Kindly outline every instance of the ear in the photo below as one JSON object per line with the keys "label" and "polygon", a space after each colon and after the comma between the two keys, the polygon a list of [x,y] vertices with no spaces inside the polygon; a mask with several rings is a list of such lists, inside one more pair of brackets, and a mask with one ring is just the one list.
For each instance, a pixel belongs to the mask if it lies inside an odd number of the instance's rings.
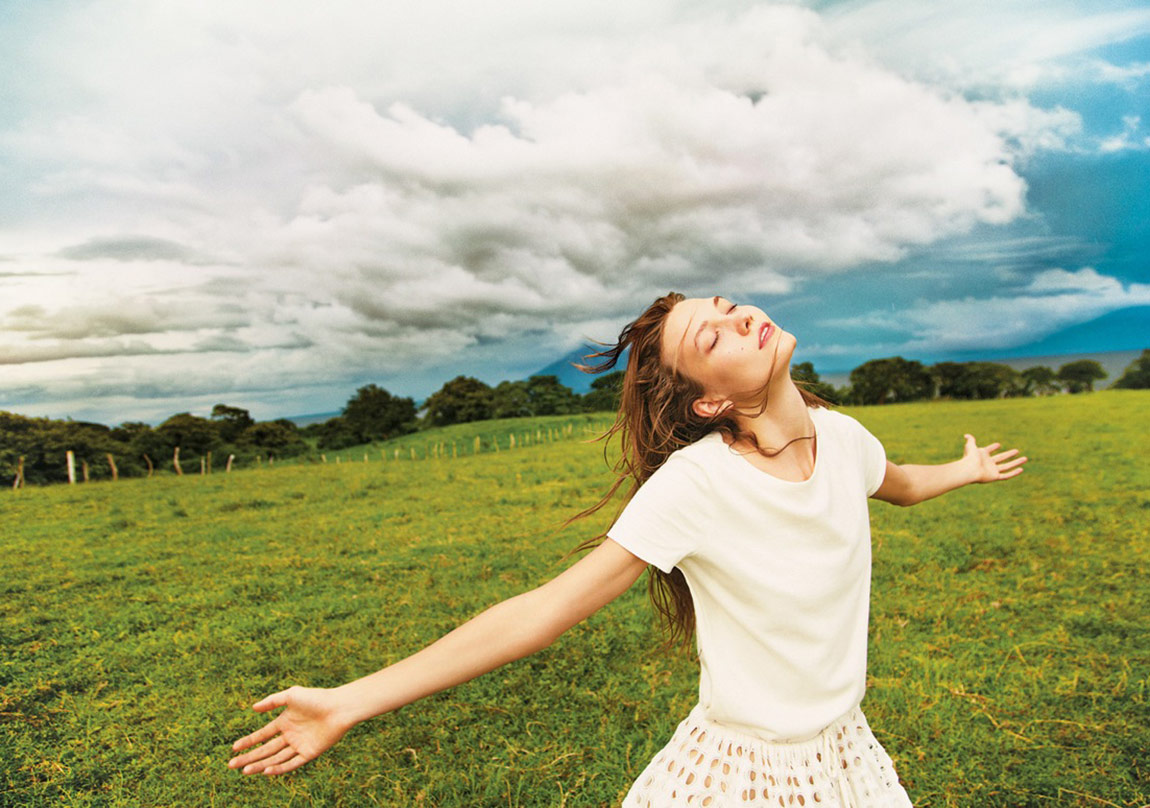
{"label": "ear", "polygon": [[728,409],[732,406],[732,401],[725,399],[714,399],[698,398],[692,404],[692,410],[700,417],[706,419],[712,418]]}

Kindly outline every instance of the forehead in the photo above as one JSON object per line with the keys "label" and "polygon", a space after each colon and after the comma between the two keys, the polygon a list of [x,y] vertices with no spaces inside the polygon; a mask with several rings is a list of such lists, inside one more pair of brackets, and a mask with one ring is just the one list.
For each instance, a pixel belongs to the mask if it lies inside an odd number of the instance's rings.
{"label": "forehead", "polygon": [[[681,367],[686,359],[695,352],[693,338],[702,322],[716,311],[715,302],[716,298],[691,298],[680,301],[672,308],[665,319],[662,337],[662,356],[665,363],[674,369]],[[720,295],[719,300],[724,300]]]}

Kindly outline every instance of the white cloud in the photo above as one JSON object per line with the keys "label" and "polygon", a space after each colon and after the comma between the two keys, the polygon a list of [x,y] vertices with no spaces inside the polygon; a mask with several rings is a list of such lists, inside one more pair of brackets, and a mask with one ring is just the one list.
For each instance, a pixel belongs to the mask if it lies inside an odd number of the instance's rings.
{"label": "white cloud", "polygon": [[1011,295],[1001,294],[979,298],[972,296],[951,300],[921,301],[919,305],[893,313],[888,311],[875,311],[857,317],[828,320],[823,324],[851,328],[903,331],[908,335],[905,340],[884,346],[889,353],[923,354],[1006,348],[1037,341],[1062,329],[1126,307],[1150,305],[1150,284],[1133,283],[1124,285],[1116,278],[1103,275],[1087,266],[1074,272],[1059,268],[1042,271]]}
{"label": "white cloud", "polygon": [[[1037,151],[1064,148],[1081,123],[1065,109],[1039,110],[1021,100],[973,102],[896,74],[863,52],[837,46],[816,13],[789,4],[702,12],[672,2],[596,3],[569,8],[520,2],[470,9],[446,2],[394,5],[282,3],[270,16],[264,4],[209,2],[186,5],[92,0],[44,31],[34,58],[55,94],[19,105],[25,114],[0,133],[0,156],[18,166],[10,200],[12,224],[0,237],[13,273],[51,270],[56,278],[1,279],[0,317],[27,327],[0,334],[0,357],[9,362],[6,387],[35,397],[112,395],[111,389],[194,395],[199,390],[262,390],[402,373],[411,392],[451,369],[482,360],[493,373],[531,371],[587,336],[609,337],[643,305],[671,287],[688,292],[782,293],[805,275],[846,271],[863,262],[897,260],[911,247],[1023,215],[1025,186],[1015,166]],[[39,305],[42,316],[12,313]]]}

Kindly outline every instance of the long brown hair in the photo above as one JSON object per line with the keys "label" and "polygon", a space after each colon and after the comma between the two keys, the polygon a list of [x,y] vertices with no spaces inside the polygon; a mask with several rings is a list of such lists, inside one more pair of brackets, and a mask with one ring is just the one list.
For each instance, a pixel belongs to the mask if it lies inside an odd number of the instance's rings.
{"label": "long brown hair", "polygon": [[[672,308],[685,297],[672,291],[656,301],[622,330],[617,341],[585,357],[588,362],[577,367],[591,374],[611,370],[628,351],[618,411],[614,423],[599,439],[605,441],[605,457],[612,440],[618,439],[621,453],[612,468],[617,477],[599,503],[572,517],[568,523],[593,514],[610,502],[622,486],[629,485],[619,511],[672,453],[718,429],[731,442],[744,440],[765,456],[776,456],[794,441],[778,449],[761,448],[754,434],[739,427],[735,415],[760,415],[767,407],[766,387],[746,393],[751,413],[737,405],[708,418],[696,414],[691,404],[704,394],[702,385],[662,361],[662,340],[664,323]],[[667,573],[649,565],[648,594],[665,630],[667,648],[679,645],[688,648],[695,629],[695,614],[688,584],[678,567]],[[829,407],[828,403],[796,383],[807,406]],[[598,546],[606,536],[606,532],[582,542],[567,555]]]}

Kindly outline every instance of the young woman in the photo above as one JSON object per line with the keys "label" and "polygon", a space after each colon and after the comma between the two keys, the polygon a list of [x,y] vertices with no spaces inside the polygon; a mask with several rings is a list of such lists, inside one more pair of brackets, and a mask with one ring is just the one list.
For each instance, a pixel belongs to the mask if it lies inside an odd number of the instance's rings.
{"label": "young woman", "polygon": [[700,667],[699,702],[631,787],[623,806],[818,806],[910,806],[885,751],[871,732],[859,706],[864,693],[870,572],[869,496],[906,506],[966,485],[1009,479],[1021,473],[1025,458],[994,443],[980,448],[968,433],[961,459],[940,466],[898,465],[889,462],[879,441],[851,417],[831,410],[792,381],[789,366],[796,340],[755,307],[738,305],[722,297],[691,299],[669,293],[627,326],[593,371],[607,370],[629,349],[619,414],[611,433],[623,441],[618,479],[599,507],[624,483],[631,486],[627,505],[606,535],[583,544],[595,549],[550,582],[493,606],[421,651],[376,673],[333,689],[290,687],[252,705],[257,712],[286,708],[267,725],[233,744],[236,752],[260,745],[228,762],[245,773],[283,774],[320,755],[355,725],[540,650],[630,587],[649,567],[651,600],[666,622],[671,641],[697,638]]}

